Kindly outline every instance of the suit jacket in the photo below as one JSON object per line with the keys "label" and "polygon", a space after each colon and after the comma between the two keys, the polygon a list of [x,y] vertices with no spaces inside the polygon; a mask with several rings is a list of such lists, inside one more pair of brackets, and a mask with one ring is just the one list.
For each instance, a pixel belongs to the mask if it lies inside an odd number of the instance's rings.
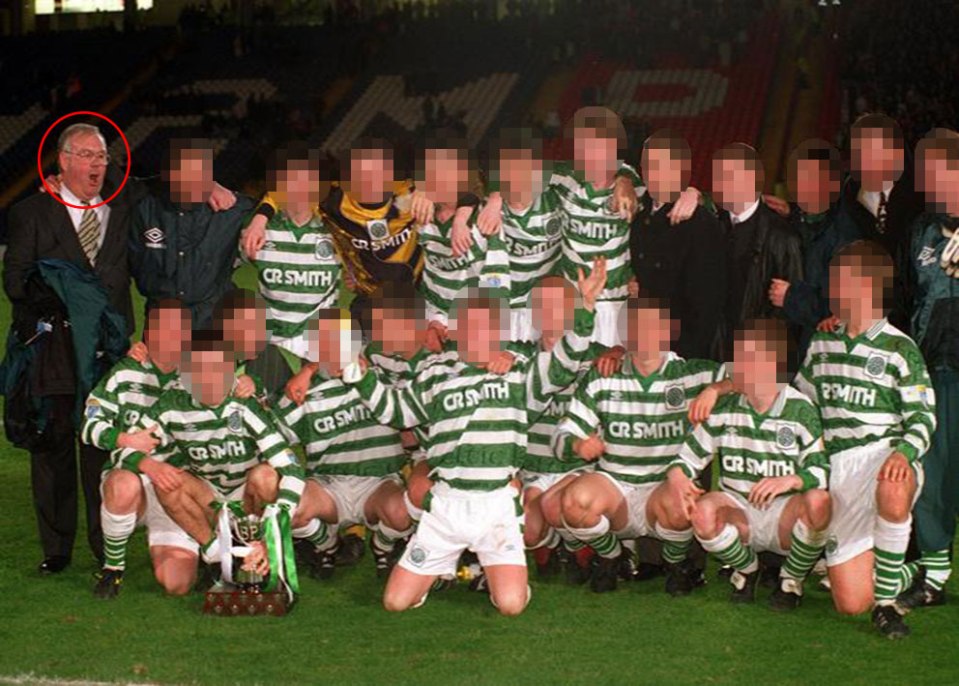
{"label": "suit jacket", "polygon": [[[134,321],[130,291],[130,273],[128,263],[128,237],[132,219],[132,194],[125,189],[110,204],[102,245],[98,253],[95,265],[91,265],[81,247],[76,231],[65,206],[46,193],[37,193],[12,206],[8,219],[8,244],[4,259],[3,287],[13,306],[13,321],[24,322],[35,316],[29,305],[32,286],[27,283],[27,275],[39,259],[57,259],[71,262],[94,273],[106,290],[111,306],[126,319],[126,335],[133,333]],[[105,187],[101,195],[108,198],[112,191]]]}

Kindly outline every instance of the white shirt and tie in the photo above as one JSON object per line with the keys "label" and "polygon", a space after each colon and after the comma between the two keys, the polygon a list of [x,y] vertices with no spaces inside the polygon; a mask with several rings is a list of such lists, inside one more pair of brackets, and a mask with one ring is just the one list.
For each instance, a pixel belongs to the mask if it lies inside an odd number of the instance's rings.
{"label": "white shirt and tie", "polygon": [[[109,217],[109,207],[105,205],[90,209],[83,209],[67,206],[66,208],[84,252],[92,264],[95,264],[96,258],[104,242],[105,231]],[[99,194],[87,202],[81,201],[65,184],[61,184],[60,195],[63,200],[73,205],[95,205],[103,201]]]}
{"label": "white shirt and tie", "polygon": [[870,212],[874,217],[878,218],[880,206],[883,194],[887,203],[894,185],[893,181],[883,182],[882,191],[866,191],[860,188],[857,198],[858,202]]}

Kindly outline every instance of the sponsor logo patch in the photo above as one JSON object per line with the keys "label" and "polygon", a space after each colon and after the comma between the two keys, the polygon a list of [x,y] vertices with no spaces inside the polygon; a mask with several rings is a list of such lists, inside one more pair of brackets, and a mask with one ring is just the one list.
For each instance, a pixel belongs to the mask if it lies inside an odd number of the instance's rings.
{"label": "sponsor logo patch", "polygon": [[143,236],[146,248],[155,249],[165,249],[165,232],[156,226],[143,231]]}

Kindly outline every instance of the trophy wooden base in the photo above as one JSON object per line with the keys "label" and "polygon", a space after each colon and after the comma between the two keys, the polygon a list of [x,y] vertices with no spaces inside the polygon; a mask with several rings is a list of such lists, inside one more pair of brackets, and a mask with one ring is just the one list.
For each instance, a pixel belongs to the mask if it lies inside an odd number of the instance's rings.
{"label": "trophy wooden base", "polygon": [[280,616],[286,615],[292,608],[293,604],[284,591],[262,592],[240,588],[235,586],[218,583],[206,591],[203,612],[207,614],[232,617],[239,616],[255,616],[259,615]]}

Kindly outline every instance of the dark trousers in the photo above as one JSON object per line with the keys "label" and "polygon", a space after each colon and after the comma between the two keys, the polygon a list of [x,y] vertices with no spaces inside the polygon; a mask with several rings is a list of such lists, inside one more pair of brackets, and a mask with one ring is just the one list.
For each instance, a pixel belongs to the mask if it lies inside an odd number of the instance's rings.
{"label": "dark trousers", "polygon": [[293,373],[290,365],[278,346],[268,344],[258,356],[246,363],[246,371],[259,378],[267,392],[270,402],[277,402],[284,392],[286,385]]}
{"label": "dark trousers", "polygon": [[[54,556],[71,557],[77,528],[78,491],[77,487],[78,471],[77,454],[78,434],[72,423],[73,396],[55,396],[48,431],[52,432],[49,444],[55,446],[42,452],[31,452],[31,482],[40,540],[45,557]],[[103,540],[100,519],[100,491],[101,473],[108,456],[106,452],[80,443],[79,450],[79,477],[84,493],[88,542],[94,555],[101,560],[103,555]]]}
{"label": "dark trousers", "polygon": [[959,513],[959,371],[931,370],[930,374],[936,398],[937,428],[932,438],[931,447],[922,459],[925,482],[914,509],[916,531],[920,551],[932,552],[951,548],[955,536],[957,517]]}

